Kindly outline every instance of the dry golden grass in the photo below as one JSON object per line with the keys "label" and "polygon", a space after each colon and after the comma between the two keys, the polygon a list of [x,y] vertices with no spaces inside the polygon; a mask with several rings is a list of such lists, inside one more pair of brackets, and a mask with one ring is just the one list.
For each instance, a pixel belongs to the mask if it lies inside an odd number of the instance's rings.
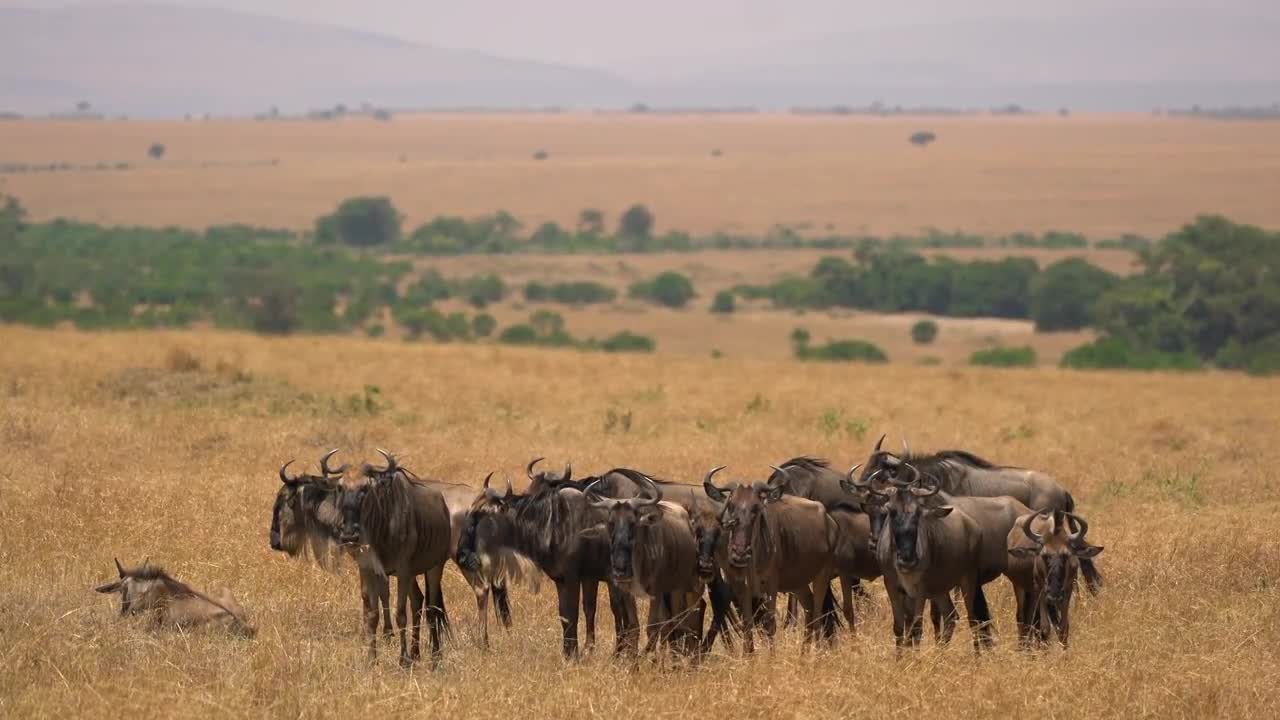
{"label": "dry golden grass", "polygon": [[[62,215],[89,221],[199,227],[236,221],[273,226],[304,228],[347,195],[390,194],[412,224],[441,213],[477,215],[504,208],[532,225],[549,219],[572,225],[580,208],[598,207],[614,217],[635,201],[650,205],[663,228],[760,233],[779,223],[816,232],[914,233],[930,227],[989,234],[1060,229],[1101,237],[1126,232],[1162,235],[1202,212],[1220,212],[1242,222],[1280,226],[1280,166],[1280,123],[1203,121],[1139,116],[916,118],[871,119],[775,115],[651,117],[567,114],[401,116],[388,125],[365,120],[334,122],[7,122],[0,132],[0,159],[13,162],[132,162],[129,172],[36,173],[5,176],[0,190],[19,195],[38,219]],[[940,141],[923,152],[905,140],[922,127],[937,131]],[[151,142],[165,142],[169,152],[160,163],[144,158]],[[541,148],[551,155],[545,162],[531,158]]]}
{"label": "dry golden grass", "polygon": [[[476,346],[399,345],[346,338],[267,339],[214,333],[82,334],[0,327],[0,638],[0,717],[348,717],[408,712],[442,717],[867,716],[1076,717],[1275,717],[1280,676],[1280,541],[1273,469],[1280,464],[1278,382],[1225,374],[1163,375],[820,366],[766,360],[621,357]],[[622,665],[599,653],[576,666],[560,661],[553,593],[514,592],[516,628],[496,635],[488,655],[473,647],[474,604],[455,570],[448,571],[446,591],[456,634],[440,671],[400,672],[387,652],[373,669],[363,659],[353,572],[330,573],[271,553],[266,538],[278,464],[295,456],[312,464],[324,448],[341,445],[351,457],[393,447],[424,475],[475,482],[491,469],[514,474],[534,455],[571,460],[584,472],[625,463],[690,482],[716,463],[749,475],[796,453],[822,454],[843,465],[862,459],[879,432],[908,432],[915,447],[965,447],[998,460],[1052,470],[1070,488],[1090,521],[1109,586],[1104,597],[1079,599],[1072,650],[1026,656],[1012,649],[1011,596],[1004,580],[988,588],[1001,638],[995,651],[975,661],[964,630],[950,648],[927,647],[896,659],[880,584],[860,635],[832,650],[803,655],[794,633],[751,660],[717,654],[697,670]],[[116,604],[89,588],[112,573],[112,556],[136,563],[148,556],[200,588],[229,584],[251,612],[259,637],[249,642],[207,633],[155,634],[116,618]],[[366,384],[378,385],[389,405],[370,415],[339,409]],[[633,413],[630,430],[605,429],[609,411]]]}

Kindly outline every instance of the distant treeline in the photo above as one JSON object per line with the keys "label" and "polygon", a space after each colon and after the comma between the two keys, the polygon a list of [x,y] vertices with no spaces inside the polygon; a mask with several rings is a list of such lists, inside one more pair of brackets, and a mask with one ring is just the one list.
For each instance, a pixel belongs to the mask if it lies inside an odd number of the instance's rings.
{"label": "distant treeline", "polygon": [[[652,341],[625,332],[603,341],[573,339],[556,313],[540,309],[529,322],[501,330],[483,308],[508,297],[510,290],[498,275],[446,278],[431,270],[414,275],[411,264],[394,255],[425,247],[452,253],[527,251],[531,243],[545,252],[654,251],[653,216],[641,205],[624,212],[615,234],[605,234],[601,214],[585,210],[579,229],[557,235],[544,227],[521,241],[514,218],[502,213],[475,222],[441,217],[401,238],[398,215],[384,198],[348,200],[310,235],[238,225],[215,227],[201,233],[177,229],[110,227],[64,221],[27,224],[22,207],[12,199],[0,202],[0,321],[47,326],[69,321],[82,328],[183,327],[196,323],[268,333],[361,331],[380,336],[393,321],[407,336],[466,341],[493,336],[506,342],[620,350],[652,350]],[[861,242],[851,254],[822,258],[807,276],[784,278],[762,286],[743,285],[716,295],[706,310],[724,315],[737,312],[736,297],[790,309],[855,308],[883,312],[915,311],[945,316],[1027,318],[1043,331],[1095,328],[1104,336],[1096,343],[1068,354],[1064,362],[1074,367],[1194,368],[1206,364],[1258,373],[1280,372],[1280,235],[1218,217],[1203,217],[1153,244],[1132,242],[1142,272],[1130,277],[1117,276],[1076,257],[1041,267],[1028,257],[962,262],[943,257],[927,259],[904,244]],[[616,289],[586,281],[527,284],[522,290],[525,302],[579,305],[616,302]],[[631,285],[627,296],[678,310],[699,296],[690,278],[668,271]],[[1050,232],[1033,241],[1076,248],[1081,236]],[[443,312],[433,305],[443,300],[463,301],[477,313]],[[843,345],[830,353],[814,347],[807,357],[819,359],[848,350]],[[357,252],[353,248],[380,248],[391,253]],[[1021,248],[1033,237],[1008,241]]]}

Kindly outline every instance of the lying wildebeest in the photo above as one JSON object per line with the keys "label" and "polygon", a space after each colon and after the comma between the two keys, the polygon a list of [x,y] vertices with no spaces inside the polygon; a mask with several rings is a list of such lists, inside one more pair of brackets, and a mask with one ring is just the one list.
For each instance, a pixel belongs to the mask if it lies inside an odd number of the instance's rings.
{"label": "lying wildebeest", "polygon": [[553,479],[533,472],[535,461],[526,469],[532,483],[524,495],[515,493],[509,482],[505,494],[489,491],[478,496],[467,517],[456,555],[459,566],[479,569],[482,554],[512,551],[529,559],[556,584],[559,616],[562,627],[562,650],[566,658],[576,658],[579,652],[578,621],[580,611],[586,615],[586,647],[594,646],[596,604],[600,582],[608,583],[617,639],[614,652],[638,651],[638,618],[634,599],[610,583],[609,539],[605,531],[593,528],[604,516],[594,511],[579,488],[565,485],[572,469]]}
{"label": "lying wildebeest", "polygon": [[[952,496],[994,497],[1011,496],[1030,508],[1074,511],[1075,503],[1070,493],[1048,474],[1020,467],[997,465],[966,451],[949,450],[923,455],[912,453],[904,442],[903,454],[899,455],[881,449],[884,436],[880,437],[863,469],[861,479],[864,483],[872,474],[881,473],[889,480],[899,480],[904,464],[911,464],[922,473],[939,481],[942,492]],[[1091,594],[1097,594],[1102,586],[1103,578],[1090,558],[1081,558],[1080,571]]]}
{"label": "lying wildebeest", "polygon": [[224,587],[217,596],[207,595],[175,579],[160,567],[146,562],[140,567],[127,569],[116,559],[118,579],[95,587],[96,592],[121,594],[121,615],[149,615],[151,625],[155,628],[188,629],[203,625],[216,624],[244,637],[254,637],[257,631],[248,624],[245,613],[229,589]]}
{"label": "lying wildebeest", "polygon": [[607,513],[606,528],[609,536],[612,579],[617,587],[635,597],[649,598],[650,603],[650,638],[648,650],[665,643],[691,656],[697,651],[701,632],[701,599],[703,584],[697,572],[697,553],[687,510],[678,504],[663,501],[663,491],[647,477],[638,475],[643,496],[624,499],[605,498],[596,492],[599,480],[587,488],[586,494],[589,504]]}
{"label": "lying wildebeest", "polygon": [[[388,575],[397,576],[396,620],[401,640],[401,664],[408,667],[420,654],[420,621],[423,605],[423,592],[418,590],[416,577],[424,574],[433,667],[439,664],[440,637],[448,620],[443,608],[441,583],[444,564],[449,557],[451,528],[448,508],[440,492],[412,478],[400,468],[394,456],[380,449],[387,463],[386,467],[378,468],[366,463],[354,468],[345,465],[334,473],[342,476],[338,488],[338,505],[342,519],[338,539],[344,549],[351,553],[362,570],[361,577],[366,595],[388,601]],[[376,655],[377,612],[366,609],[366,622],[371,658]],[[406,642],[407,607],[412,603],[413,623],[412,646]]]}
{"label": "lying wildebeest", "polygon": [[[895,637],[900,648],[907,644],[918,645],[922,634],[921,620],[925,600],[946,601],[952,589],[959,587],[963,595],[976,651],[990,642],[990,613],[980,581],[983,560],[982,531],[977,521],[964,511],[952,505],[928,504],[927,499],[939,492],[938,487],[923,488],[913,483],[886,488],[888,514],[876,549],[893,610]],[[943,630],[943,641],[950,639],[950,619]]]}
{"label": "lying wildebeest", "polygon": [[[1089,524],[1077,515],[1054,510],[1020,516],[1007,538],[1010,559],[1006,573],[1012,583],[1017,603],[1017,619],[1021,645],[1026,648],[1036,641],[1047,642],[1051,631],[1056,629],[1059,642],[1066,649],[1070,633],[1070,603],[1076,581],[1077,566],[1081,558],[1093,558],[1102,551],[1103,547],[1088,544],[1085,539]],[[1069,524],[1074,521],[1078,527],[1073,531]]]}
{"label": "lying wildebeest", "polygon": [[749,653],[754,651],[753,631],[757,614],[761,615],[765,630],[771,637],[776,631],[775,599],[778,592],[796,593],[806,614],[806,643],[813,641],[821,630],[824,637],[830,639],[833,628],[824,604],[834,572],[833,561],[838,529],[821,504],[794,496],[784,496],[780,485],[734,483],[731,487],[717,487],[711,480],[724,467],[716,467],[704,479],[704,490],[709,497],[723,505],[720,521],[723,532],[717,551],[718,561],[740,607],[754,609],[743,613],[744,650]]}

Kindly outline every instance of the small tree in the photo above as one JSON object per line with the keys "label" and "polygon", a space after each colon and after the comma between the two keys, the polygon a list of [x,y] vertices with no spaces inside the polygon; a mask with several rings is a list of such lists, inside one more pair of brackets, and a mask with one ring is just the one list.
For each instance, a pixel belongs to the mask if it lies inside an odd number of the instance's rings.
{"label": "small tree", "polygon": [[711,313],[726,314],[732,314],[735,310],[735,298],[732,292],[727,290],[722,290],[715,295],[711,308]]}
{"label": "small tree", "polygon": [[798,348],[807,347],[811,339],[810,333],[807,329],[800,327],[796,327],[789,336],[793,345]]}
{"label": "small tree", "polygon": [[487,313],[478,313],[472,319],[472,326],[475,337],[488,337],[495,331],[497,324],[496,319],[491,315]]}
{"label": "small tree", "polygon": [[582,209],[579,215],[577,228],[580,233],[592,235],[598,235],[604,232],[604,215],[600,210],[592,208]]}
{"label": "small tree", "polygon": [[914,342],[922,345],[931,343],[936,338],[938,331],[938,327],[935,321],[926,319],[916,322],[911,329],[911,336]]}
{"label": "small tree", "polygon": [[399,238],[401,230],[401,217],[387,196],[373,197],[354,197],[343,201],[332,215],[317,221],[317,238],[331,234],[344,244],[359,247],[368,247],[392,243]]}
{"label": "small tree", "polygon": [[936,134],[930,131],[919,131],[910,135],[909,140],[911,143],[920,147],[925,147],[927,146],[936,140]]}
{"label": "small tree", "polygon": [[688,277],[676,272],[670,271],[659,274],[651,281],[635,283],[629,290],[631,296],[641,298],[667,307],[676,308],[684,307],[696,294],[692,282]]}
{"label": "small tree", "polygon": [[160,143],[153,143],[148,150],[148,156],[157,160],[162,159],[166,152],[166,148],[164,144]]}
{"label": "small tree", "polygon": [[640,203],[630,207],[621,217],[619,223],[619,235],[631,239],[647,239],[651,237],[654,221],[654,216],[648,208]]}

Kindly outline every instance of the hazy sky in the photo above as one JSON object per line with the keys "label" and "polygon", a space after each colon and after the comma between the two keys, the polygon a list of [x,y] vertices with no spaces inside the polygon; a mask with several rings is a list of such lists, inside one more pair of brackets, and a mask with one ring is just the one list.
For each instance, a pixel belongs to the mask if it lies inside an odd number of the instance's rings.
{"label": "hazy sky", "polygon": [[[1015,17],[1045,18],[1102,14],[1119,10],[1206,9],[1272,17],[1280,15],[1278,0],[1074,0],[1068,4],[1030,0],[708,0],[360,0],[173,0],[155,3],[220,7],[383,32],[422,42],[540,60],[599,66],[667,56],[695,57],[717,51],[786,45],[817,35],[878,26]],[[44,8],[80,4],[123,4],[118,0],[0,0],[0,5]]]}

